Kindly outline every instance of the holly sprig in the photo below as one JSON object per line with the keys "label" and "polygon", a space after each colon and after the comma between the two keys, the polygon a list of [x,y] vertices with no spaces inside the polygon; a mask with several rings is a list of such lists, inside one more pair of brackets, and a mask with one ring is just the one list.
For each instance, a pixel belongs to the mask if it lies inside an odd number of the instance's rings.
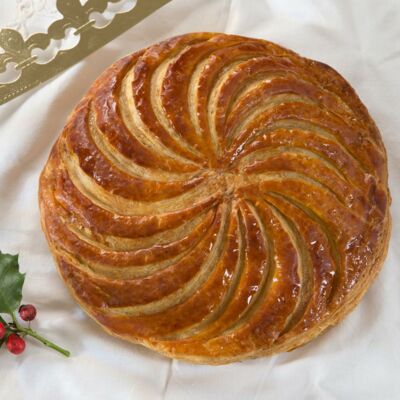
{"label": "holly sprig", "polygon": [[[55,350],[67,357],[70,357],[70,352],[53,343],[42,336],[32,329],[30,324],[36,315],[36,308],[32,305],[21,305],[22,297],[22,290],[26,275],[19,272],[19,268],[18,255],[5,254],[0,251],[0,349],[5,342],[9,351],[14,354],[19,354],[23,352],[25,348],[25,337],[29,336],[37,340],[46,346]],[[18,321],[17,315],[17,309],[19,314],[19,319],[29,323],[26,326]],[[10,320],[7,323],[6,319]]]}

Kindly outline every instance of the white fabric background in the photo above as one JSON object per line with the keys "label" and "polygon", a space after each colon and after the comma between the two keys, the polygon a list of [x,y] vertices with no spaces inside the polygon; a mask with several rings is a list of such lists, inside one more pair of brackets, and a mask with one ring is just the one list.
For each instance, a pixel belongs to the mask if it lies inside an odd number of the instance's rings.
{"label": "white fabric background", "polygon": [[[37,305],[39,313],[34,326],[44,334],[70,349],[73,355],[69,360],[29,340],[26,352],[21,357],[14,357],[2,349],[0,353],[0,398],[15,399],[141,399],[196,400],[323,399],[400,399],[400,235],[398,222],[400,217],[400,77],[400,4],[398,0],[175,0],[78,64],[40,87],[0,107],[0,250],[20,254],[22,270],[27,272],[24,299]],[[78,308],[59,279],[40,228],[37,201],[38,176],[52,144],[61,130],[68,115],[97,75],[111,63],[125,54],[172,35],[201,30],[229,32],[268,39],[293,49],[301,54],[330,64],[344,75],[356,89],[380,128],[388,151],[392,200],[393,231],[390,250],[383,270],[360,305],[344,322],[310,344],[291,353],[219,367],[195,366],[165,359],[143,348],[128,344],[108,336]]]}

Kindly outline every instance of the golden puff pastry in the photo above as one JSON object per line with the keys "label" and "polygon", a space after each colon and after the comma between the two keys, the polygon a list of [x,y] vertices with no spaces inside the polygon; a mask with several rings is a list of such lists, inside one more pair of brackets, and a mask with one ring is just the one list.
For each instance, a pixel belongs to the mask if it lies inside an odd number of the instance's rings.
{"label": "golden puff pastry", "polygon": [[288,351],[306,343],[346,316],[359,302],[380,269],[386,254],[390,231],[390,220],[386,154],[378,129],[353,89],[335,70],[319,62],[311,61],[268,41],[215,33],[193,33],[169,39],[117,61],[95,81],[88,93],[76,107],[54,147],[40,178],[40,202],[42,225],[64,281],[84,310],[112,335],[143,345],[168,356],[198,363],[219,364]]}

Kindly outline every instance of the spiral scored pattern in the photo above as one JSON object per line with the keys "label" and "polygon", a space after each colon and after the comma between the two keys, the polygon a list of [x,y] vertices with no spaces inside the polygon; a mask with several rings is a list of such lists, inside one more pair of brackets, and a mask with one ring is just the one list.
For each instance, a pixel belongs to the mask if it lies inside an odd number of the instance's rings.
{"label": "spiral scored pattern", "polygon": [[40,181],[41,222],[63,278],[82,307],[110,333],[177,358],[206,363],[221,363],[289,350],[305,343],[345,316],[358,303],[381,266],[386,253],[390,224],[386,156],[379,132],[354,91],[340,75],[326,65],[300,57],[293,52],[266,41],[222,34],[198,33],[173,38],[121,59],[103,73],[74,111],[52,151]]}

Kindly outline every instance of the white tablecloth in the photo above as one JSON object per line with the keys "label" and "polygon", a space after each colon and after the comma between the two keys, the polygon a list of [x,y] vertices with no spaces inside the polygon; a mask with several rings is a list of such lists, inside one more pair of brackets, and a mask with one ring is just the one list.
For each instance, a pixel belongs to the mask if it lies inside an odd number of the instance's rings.
{"label": "white tablecloth", "polygon": [[[195,400],[300,399],[369,399],[390,400],[400,398],[400,235],[398,223],[400,216],[400,2],[396,0],[174,0],[166,6],[118,38],[57,77],[7,104],[0,107],[0,248],[3,252],[20,253],[21,269],[27,272],[24,299],[37,305],[38,317],[34,327],[72,351],[72,358],[66,359],[30,340],[26,352],[18,358],[0,349],[0,399],[141,399]],[[40,227],[37,200],[38,176],[51,148],[69,113],[99,73],[111,63],[125,54],[167,37],[190,31],[221,31],[268,39],[293,49],[301,54],[330,64],[344,75],[356,89],[380,128],[388,151],[392,198],[393,231],[390,250],[383,270],[357,309],[341,324],[307,346],[287,354],[218,367],[196,366],[166,359],[138,346],[128,344],[108,336],[82,312],[71,298],[57,274]]]}

